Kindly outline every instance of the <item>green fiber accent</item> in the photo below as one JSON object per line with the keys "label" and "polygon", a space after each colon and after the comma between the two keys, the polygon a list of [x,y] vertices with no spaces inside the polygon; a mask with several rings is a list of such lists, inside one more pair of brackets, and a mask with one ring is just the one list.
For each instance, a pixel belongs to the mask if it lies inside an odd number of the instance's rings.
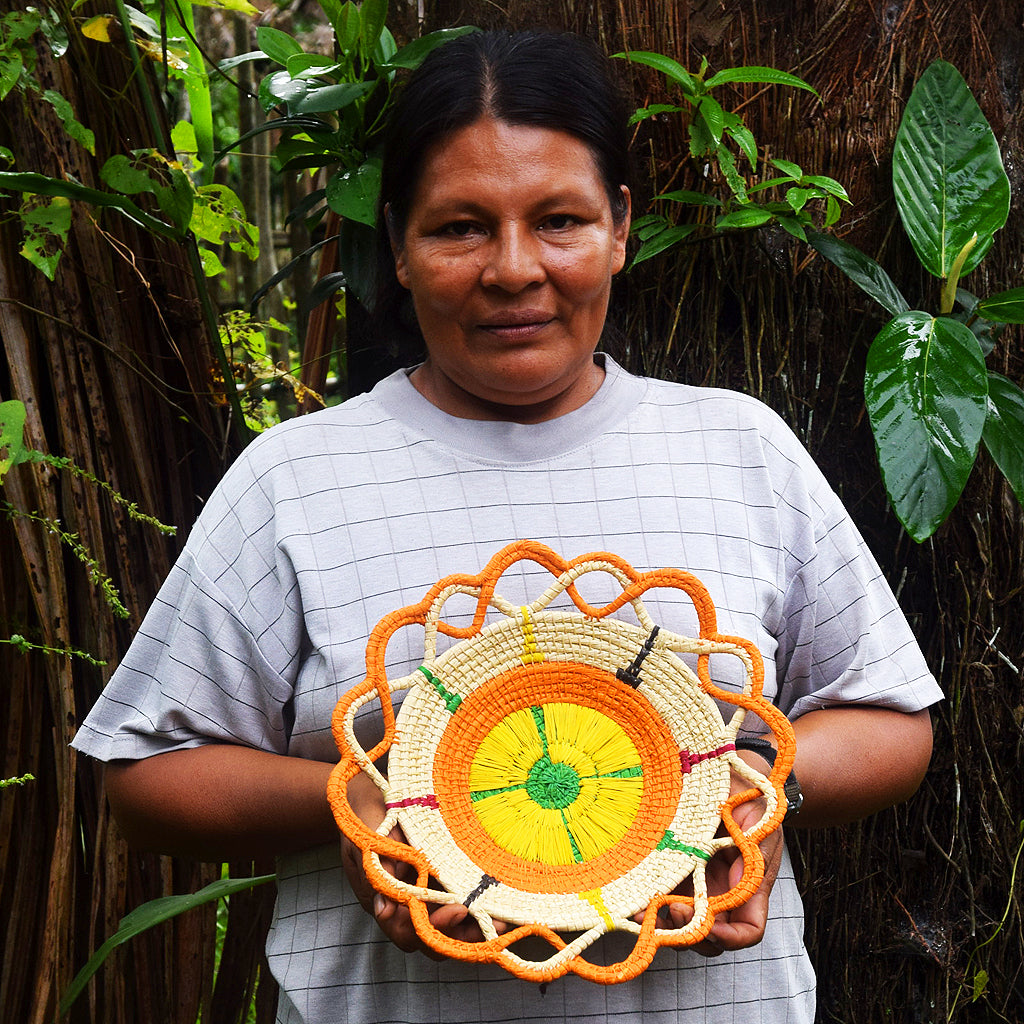
{"label": "green fiber accent", "polygon": [[461,697],[448,691],[439,679],[424,666],[419,666],[418,669],[428,680],[442,699],[448,711],[453,714],[459,707],[462,701]]}

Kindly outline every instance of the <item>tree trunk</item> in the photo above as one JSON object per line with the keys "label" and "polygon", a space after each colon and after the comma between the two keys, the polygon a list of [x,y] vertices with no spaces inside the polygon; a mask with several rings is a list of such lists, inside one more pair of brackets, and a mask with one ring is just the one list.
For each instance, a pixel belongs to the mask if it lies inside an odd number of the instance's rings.
{"label": "tree trunk", "polygon": [[[94,484],[45,466],[24,464],[10,471],[0,492],[8,513],[1,526],[0,639],[18,633],[37,645],[85,650],[108,663],[99,670],[81,658],[0,646],[0,674],[7,709],[3,777],[32,772],[36,781],[5,791],[0,811],[4,847],[0,863],[0,920],[4,920],[8,951],[0,978],[0,1002],[6,1019],[41,1024],[55,1021],[57,1001],[75,973],[130,909],[160,894],[193,891],[216,875],[218,869],[129,853],[110,822],[97,765],[77,757],[68,744],[139,623],[180,544],[133,520]],[[185,248],[148,235],[116,215],[74,206],[71,233],[53,284],[21,258],[17,199],[6,198],[0,235],[0,399],[19,399],[27,408],[26,442],[35,449],[68,458],[164,521],[187,528],[232,451],[216,378],[214,350]],[[71,102],[77,119],[96,131],[97,159],[69,138],[46,101],[14,90],[0,109],[0,142],[15,152],[15,167],[98,187],[97,168],[109,154],[167,142],[143,116],[142,88],[121,48],[85,40],[71,20],[69,3],[53,7],[67,27],[72,53],[57,63],[39,36],[37,80]],[[72,1010],[74,1022],[194,1024],[212,973],[212,907],[142,936],[110,960]],[[119,620],[101,589],[57,535],[57,527],[83,546],[119,592],[129,617]]]}

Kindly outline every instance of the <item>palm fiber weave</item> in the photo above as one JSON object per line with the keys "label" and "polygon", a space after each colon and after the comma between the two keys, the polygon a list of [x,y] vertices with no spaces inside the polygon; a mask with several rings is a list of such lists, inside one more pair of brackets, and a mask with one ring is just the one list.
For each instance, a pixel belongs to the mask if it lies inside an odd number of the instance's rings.
{"label": "palm fiber weave", "polygon": [[[342,757],[329,779],[328,796],[340,829],[363,850],[364,869],[374,889],[409,907],[416,932],[429,947],[452,958],[499,964],[519,977],[545,982],[571,971],[596,982],[616,983],[636,976],[649,965],[659,947],[694,945],[708,934],[717,913],[744,904],[763,881],[763,859],[757,844],[781,823],[785,810],[782,788],[796,753],[792,729],[783,714],[762,697],[763,666],[759,651],[747,640],[718,634],[711,597],[695,576],[675,568],[639,573],[612,553],[593,553],[568,561],[538,542],[520,541],[499,550],[479,575],[452,575],[436,583],[418,604],[393,612],[377,624],[367,645],[367,679],[338,702],[331,724]],[[653,622],[641,598],[654,587],[683,590],[695,606],[700,636],[687,638]],[[734,742],[747,710],[755,713],[773,734],[779,751],[771,776],[765,779],[737,755]],[[513,607],[495,591],[501,575],[522,559],[538,563],[554,577],[550,586],[529,606]],[[393,633],[410,624],[424,627],[424,662],[410,675],[390,681],[385,672],[385,653]],[[347,783],[362,771],[382,793],[387,815],[375,831],[362,822],[347,801]],[[443,904],[465,904],[485,938],[473,943],[452,938],[430,924],[429,910]],[[729,846],[739,848],[743,876],[727,893],[709,895],[704,871],[710,857]],[[596,964],[582,955],[599,936],[614,929],[637,937],[629,957],[616,964]],[[580,595],[575,582],[592,571],[611,575],[621,592],[605,607],[593,608]],[[355,737],[356,712],[376,701],[384,719],[384,738],[367,751]],[[709,664],[713,654],[739,658],[745,682],[738,693],[712,683]],[[441,619],[445,603],[455,594],[476,600],[472,624],[459,628]],[[680,901],[692,904],[695,914],[684,927],[662,926],[658,908]],[[765,811],[746,831],[732,816],[737,805],[763,797]],[[527,936],[541,936],[551,948],[545,959],[531,959],[515,944]],[[381,856],[413,865],[416,882],[400,881],[382,867]],[[730,796],[731,772],[751,787]],[[549,608],[562,594],[571,599],[573,609]],[[458,641],[438,654],[438,633]],[[492,918],[517,926],[499,935]],[[637,622],[614,616],[629,604]],[[725,721],[717,703],[734,708]],[[387,753],[387,777],[376,766]],[[689,895],[673,894],[686,881]],[[396,715],[394,695],[403,695]]]}

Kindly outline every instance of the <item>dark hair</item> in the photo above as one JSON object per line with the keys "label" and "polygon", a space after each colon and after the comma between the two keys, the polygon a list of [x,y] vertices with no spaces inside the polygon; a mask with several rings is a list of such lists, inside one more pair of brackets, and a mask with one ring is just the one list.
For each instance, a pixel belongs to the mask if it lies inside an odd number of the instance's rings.
{"label": "dark hair", "polygon": [[397,282],[384,210],[387,206],[391,230],[401,238],[426,157],[431,148],[455,132],[488,115],[511,125],[529,125],[562,131],[581,139],[592,152],[616,221],[620,222],[628,210],[620,186],[629,184],[629,105],[612,72],[611,62],[594,42],[569,33],[537,31],[468,33],[434,50],[407,82],[391,116],[384,149],[378,229],[378,265],[374,317],[378,326],[407,350],[409,339],[422,343],[404,291]]}

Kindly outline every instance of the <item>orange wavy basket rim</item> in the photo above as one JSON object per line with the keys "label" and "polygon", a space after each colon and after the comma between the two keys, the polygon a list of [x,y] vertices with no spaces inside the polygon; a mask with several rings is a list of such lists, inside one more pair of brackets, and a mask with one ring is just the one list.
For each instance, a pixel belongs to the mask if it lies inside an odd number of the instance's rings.
{"label": "orange wavy basket rim", "polygon": [[[363,850],[363,864],[372,886],[392,899],[408,905],[417,934],[429,947],[446,956],[471,962],[496,963],[520,977],[541,983],[571,972],[594,982],[608,984],[628,980],[645,970],[660,947],[692,945],[708,935],[716,914],[744,903],[762,883],[764,867],[758,844],[781,824],[786,808],[783,786],[796,756],[792,727],[780,710],[763,698],[764,668],[759,650],[747,639],[718,633],[714,604],[700,579],[683,569],[666,568],[640,573],[620,557],[607,552],[592,552],[567,560],[539,541],[519,540],[499,550],[477,574],[454,573],[437,581],[420,601],[384,616],[373,630],[366,647],[366,678],[338,701],[332,716],[332,731],[341,755],[328,783],[328,796],[338,827]],[[386,646],[395,632],[408,625],[424,626],[428,656],[432,651],[431,629],[459,641],[471,641],[483,633],[489,610],[502,606],[495,592],[499,579],[513,564],[526,560],[537,563],[556,579],[535,605],[554,591],[566,593],[581,616],[598,623],[629,604],[642,609],[642,595],[655,588],[681,589],[691,599],[698,621],[696,678],[704,694],[739,711],[725,728],[736,732],[741,716],[751,711],[766,724],[777,742],[778,753],[770,774],[765,778],[737,758],[734,743],[719,752],[755,786],[726,798],[717,809],[729,838],[715,841],[738,847],[744,868],[740,879],[727,893],[697,897],[653,893],[640,926],[619,922],[615,926],[638,935],[631,953],[619,963],[602,965],[584,959],[579,938],[568,944],[558,931],[541,922],[523,924],[475,943],[454,939],[437,930],[429,921],[429,901],[458,902],[450,893],[430,888],[431,866],[426,852],[371,829],[354,813],[347,800],[347,783],[391,748],[396,738],[396,716],[385,666]],[[710,677],[710,658],[714,644],[746,653],[748,692],[735,692],[718,687]],[[384,724],[384,737],[368,751],[351,747],[346,724],[355,709],[377,698]],[[611,573],[623,587],[611,602],[596,608],[583,599],[575,584],[580,575],[597,570]],[[453,592],[477,596],[471,625],[456,627],[439,617],[445,601]],[[675,902],[688,902],[696,911],[693,920],[682,929],[658,928],[656,910]],[[556,952],[545,961],[526,961],[509,947],[527,936],[541,936]],[[739,826],[732,813],[737,806],[764,795],[770,808],[749,832]],[[417,870],[415,886],[399,882],[379,864],[382,856],[409,863]],[[698,863],[691,873],[703,885],[703,866]]]}

